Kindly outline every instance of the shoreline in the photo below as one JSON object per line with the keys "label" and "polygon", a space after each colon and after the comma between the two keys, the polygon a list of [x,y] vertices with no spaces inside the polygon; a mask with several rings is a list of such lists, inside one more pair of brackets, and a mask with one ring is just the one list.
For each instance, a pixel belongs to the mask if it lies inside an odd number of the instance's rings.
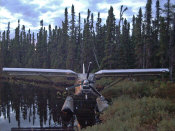
{"label": "shoreline", "polygon": [[49,79],[45,79],[40,77],[25,77],[21,76],[19,77],[13,76],[4,75],[0,76],[0,81],[11,82],[11,83],[22,84],[28,84],[39,87],[50,87],[48,86],[57,87],[55,88],[60,87],[62,88],[71,86],[75,83],[74,82],[73,80],[69,81],[71,80],[66,80],[65,78],[61,79],[57,78],[56,80],[52,80],[52,77],[49,81]]}

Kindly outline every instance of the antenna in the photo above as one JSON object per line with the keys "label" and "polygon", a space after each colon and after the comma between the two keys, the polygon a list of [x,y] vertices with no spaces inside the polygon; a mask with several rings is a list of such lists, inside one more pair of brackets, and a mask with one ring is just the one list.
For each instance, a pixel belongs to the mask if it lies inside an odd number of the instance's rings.
{"label": "antenna", "polygon": [[90,69],[92,62],[89,62],[87,73],[87,80],[88,78],[90,73]]}
{"label": "antenna", "polygon": [[85,74],[85,67],[83,62],[83,74]]}
{"label": "antenna", "polygon": [[99,69],[100,69],[100,66],[95,52],[95,47],[94,45],[93,51],[95,58],[95,60]]}

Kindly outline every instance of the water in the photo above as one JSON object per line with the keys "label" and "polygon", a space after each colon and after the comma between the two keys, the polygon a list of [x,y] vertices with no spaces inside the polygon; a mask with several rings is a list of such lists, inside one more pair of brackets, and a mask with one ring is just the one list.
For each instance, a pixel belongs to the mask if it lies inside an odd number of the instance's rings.
{"label": "water", "polygon": [[64,102],[63,99],[58,98],[57,93],[58,89],[51,87],[45,88],[47,87],[37,87],[26,85],[21,85],[11,84],[7,82],[1,82],[0,85],[0,131],[8,131],[12,129],[10,128],[21,127],[59,127],[61,124],[60,113],[62,106]]}

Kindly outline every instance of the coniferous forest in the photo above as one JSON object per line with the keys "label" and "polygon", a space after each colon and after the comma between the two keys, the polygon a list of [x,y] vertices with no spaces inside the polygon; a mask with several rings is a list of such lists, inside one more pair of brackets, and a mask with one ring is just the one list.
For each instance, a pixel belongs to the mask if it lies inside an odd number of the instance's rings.
{"label": "coniferous forest", "polygon": [[[169,68],[172,74],[175,67],[175,5],[171,4],[170,0],[167,0],[163,8],[160,8],[159,0],[155,1],[147,0],[144,13],[140,7],[137,15],[133,15],[131,22],[123,18],[123,14],[128,11],[127,7],[121,6],[120,11],[120,19],[116,19],[112,5],[108,11],[108,15],[105,23],[100,16],[100,11],[96,21],[92,12],[88,8],[87,14],[87,18],[83,20],[80,13],[76,17],[74,6],[73,4],[69,13],[67,8],[65,8],[64,16],[64,20],[61,27],[48,25],[48,29],[43,26],[44,20],[40,20],[40,29],[38,29],[38,34],[25,29],[25,25],[21,25],[18,19],[18,25],[15,30],[15,34],[14,38],[10,38],[10,21],[7,26],[7,30],[0,33],[0,66],[5,67],[51,68],[70,69],[81,73],[83,62],[87,67],[89,61],[93,61],[93,70],[102,69],[106,69],[147,68]],[[154,16],[152,6],[153,2],[156,2],[156,7],[153,7],[155,11]]]}

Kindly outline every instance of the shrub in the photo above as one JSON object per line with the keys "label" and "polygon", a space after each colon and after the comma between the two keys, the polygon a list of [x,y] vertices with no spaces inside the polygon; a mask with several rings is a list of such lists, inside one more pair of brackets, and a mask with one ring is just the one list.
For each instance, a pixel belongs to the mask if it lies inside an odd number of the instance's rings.
{"label": "shrub", "polygon": [[113,86],[102,91],[103,95],[108,98],[112,98],[113,99],[113,103],[100,117],[103,122],[102,124],[96,125],[92,127],[88,127],[84,130],[100,130],[104,131],[109,130],[126,131],[141,131],[139,130],[145,131],[150,130],[167,131],[174,131],[175,129],[175,106],[171,100],[175,101],[175,84],[171,82],[153,81],[155,82],[143,81],[138,81],[140,82],[132,81],[128,81],[124,81],[119,83]]}
{"label": "shrub", "polygon": [[152,96],[152,93],[154,89],[153,88],[149,82],[137,82],[129,81],[126,81],[122,82],[112,87],[110,87],[106,89],[102,92],[105,97],[111,97],[113,98],[118,97],[122,95],[128,95],[134,98],[142,97],[147,96]]}
{"label": "shrub", "polygon": [[169,118],[171,119],[163,119],[158,125],[158,131],[175,131],[175,119],[173,119]]}
{"label": "shrub", "polygon": [[164,117],[168,116],[170,111],[174,110],[175,112],[175,109],[173,103],[171,101],[158,98],[152,97],[154,98],[149,97],[145,97],[139,100],[141,101],[139,103],[140,107],[140,114],[141,118],[140,122],[142,122],[139,124],[144,125],[142,124],[147,124],[151,125],[156,126],[158,122],[160,122]]}
{"label": "shrub", "polygon": [[153,97],[144,97],[140,99],[134,99],[128,96],[122,96],[118,98],[113,100],[113,105],[108,108],[100,117],[103,122],[103,124],[96,125],[92,127],[89,127],[85,130],[108,130],[113,131],[117,129],[117,131],[125,131],[125,130],[129,131],[144,130],[144,131],[148,130],[152,130],[156,129],[158,124],[160,123],[160,126],[164,126],[161,123],[164,118],[170,118],[173,114],[169,111],[173,109],[174,109],[173,104],[171,101]]}

